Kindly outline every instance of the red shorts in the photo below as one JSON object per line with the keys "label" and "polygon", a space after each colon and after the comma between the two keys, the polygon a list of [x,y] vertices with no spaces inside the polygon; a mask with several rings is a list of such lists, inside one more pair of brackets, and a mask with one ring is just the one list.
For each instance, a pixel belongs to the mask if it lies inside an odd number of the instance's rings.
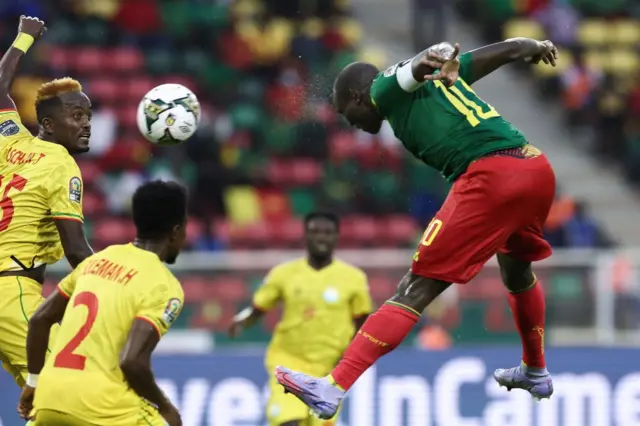
{"label": "red shorts", "polygon": [[551,247],[543,237],[542,229],[555,196],[555,175],[546,157],[535,148],[528,146],[521,149],[528,158],[500,155],[487,156],[474,161],[464,174],[457,179],[442,207],[427,228],[414,257],[412,272],[417,275],[452,283],[464,284],[476,276],[487,261],[496,253],[504,253],[524,261],[537,261],[551,256]]}

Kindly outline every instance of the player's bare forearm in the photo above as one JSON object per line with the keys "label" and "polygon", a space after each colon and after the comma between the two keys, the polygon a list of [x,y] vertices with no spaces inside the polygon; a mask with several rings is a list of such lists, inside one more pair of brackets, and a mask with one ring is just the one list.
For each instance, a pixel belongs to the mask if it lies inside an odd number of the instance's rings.
{"label": "player's bare forearm", "polygon": [[120,357],[120,367],[127,382],[132,389],[139,395],[155,405],[161,410],[171,404],[157,384],[151,368],[151,355],[156,346],[159,341],[160,336],[154,327],[146,321],[137,318],[134,322],[127,341]]}
{"label": "player's bare forearm", "polygon": [[61,242],[64,250],[65,256],[73,269],[85,259],[93,254],[93,252],[86,239],[84,232],[83,223],[71,220],[61,219],[55,221],[58,232],[60,236]]}
{"label": "player's bare forearm", "polygon": [[229,328],[229,335],[232,337],[237,337],[243,330],[251,327],[261,320],[265,313],[266,312],[253,306],[251,306],[244,309],[234,316],[231,326]]}
{"label": "player's bare forearm", "polygon": [[529,38],[519,37],[506,40],[502,42],[492,44],[471,51],[473,72],[474,80],[478,80],[489,74],[504,65],[517,61],[538,56],[541,54],[544,48],[541,42]]}
{"label": "player's bare forearm", "polygon": [[3,56],[0,62],[0,110],[7,109],[15,109],[15,105],[10,96],[10,89],[18,68],[19,63],[24,53],[15,47],[10,47]]}
{"label": "player's bare forearm", "polygon": [[28,372],[32,374],[39,374],[44,365],[49,340],[50,330],[53,325],[61,321],[68,303],[68,298],[55,291],[36,311],[29,321],[27,339],[26,343]]}

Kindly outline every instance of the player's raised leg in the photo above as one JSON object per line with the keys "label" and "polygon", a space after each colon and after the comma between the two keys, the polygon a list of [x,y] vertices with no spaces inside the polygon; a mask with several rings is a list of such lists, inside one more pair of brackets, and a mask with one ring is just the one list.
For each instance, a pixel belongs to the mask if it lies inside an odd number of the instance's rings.
{"label": "player's raised leg", "polygon": [[394,350],[404,339],[419,320],[421,312],[440,294],[451,284],[408,272],[401,281],[395,295],[367,319],[345,352],[342,359],[330,376],[323,378],[316,378],[281,367],[276,368],[276,378],[283,387],[307,404],[321,419],[328,419],[334,417],[346,392],[366,370],[384,355]]}

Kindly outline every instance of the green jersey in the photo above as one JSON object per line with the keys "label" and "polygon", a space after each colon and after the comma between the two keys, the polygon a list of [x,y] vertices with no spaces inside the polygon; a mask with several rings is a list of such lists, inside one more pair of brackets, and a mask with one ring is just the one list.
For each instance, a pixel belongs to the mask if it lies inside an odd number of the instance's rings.
{"label": "green jersey", "polygon": [[453,87],[448,87],[440,81],[428,81],[424,83],[417,83],[410,75],[410,60],[399,63],[378,74],[371,87],[371,99],[378,110],[390,124],[396,136],[413,155],[428,165],[438,169],[448,181],[453,181],[465,171],[471,162],[491,152],[522,146],[527,143],[522,133],[507,121],[490,105],[478,97],[470,86],[475,80],[472,74],[471,52],[460,56],[459,78]]}

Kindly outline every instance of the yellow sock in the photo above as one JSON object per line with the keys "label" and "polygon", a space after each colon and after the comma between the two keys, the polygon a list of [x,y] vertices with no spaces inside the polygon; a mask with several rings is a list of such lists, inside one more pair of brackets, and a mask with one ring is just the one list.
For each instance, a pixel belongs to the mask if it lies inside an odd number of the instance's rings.
{"label": "yellow sock", "polygon": [[339,389],[343,392],[345,392],[345,391],[341,386],[337,384],[335,380],[330,373],[327,377],[327,378],[333,386]]}

